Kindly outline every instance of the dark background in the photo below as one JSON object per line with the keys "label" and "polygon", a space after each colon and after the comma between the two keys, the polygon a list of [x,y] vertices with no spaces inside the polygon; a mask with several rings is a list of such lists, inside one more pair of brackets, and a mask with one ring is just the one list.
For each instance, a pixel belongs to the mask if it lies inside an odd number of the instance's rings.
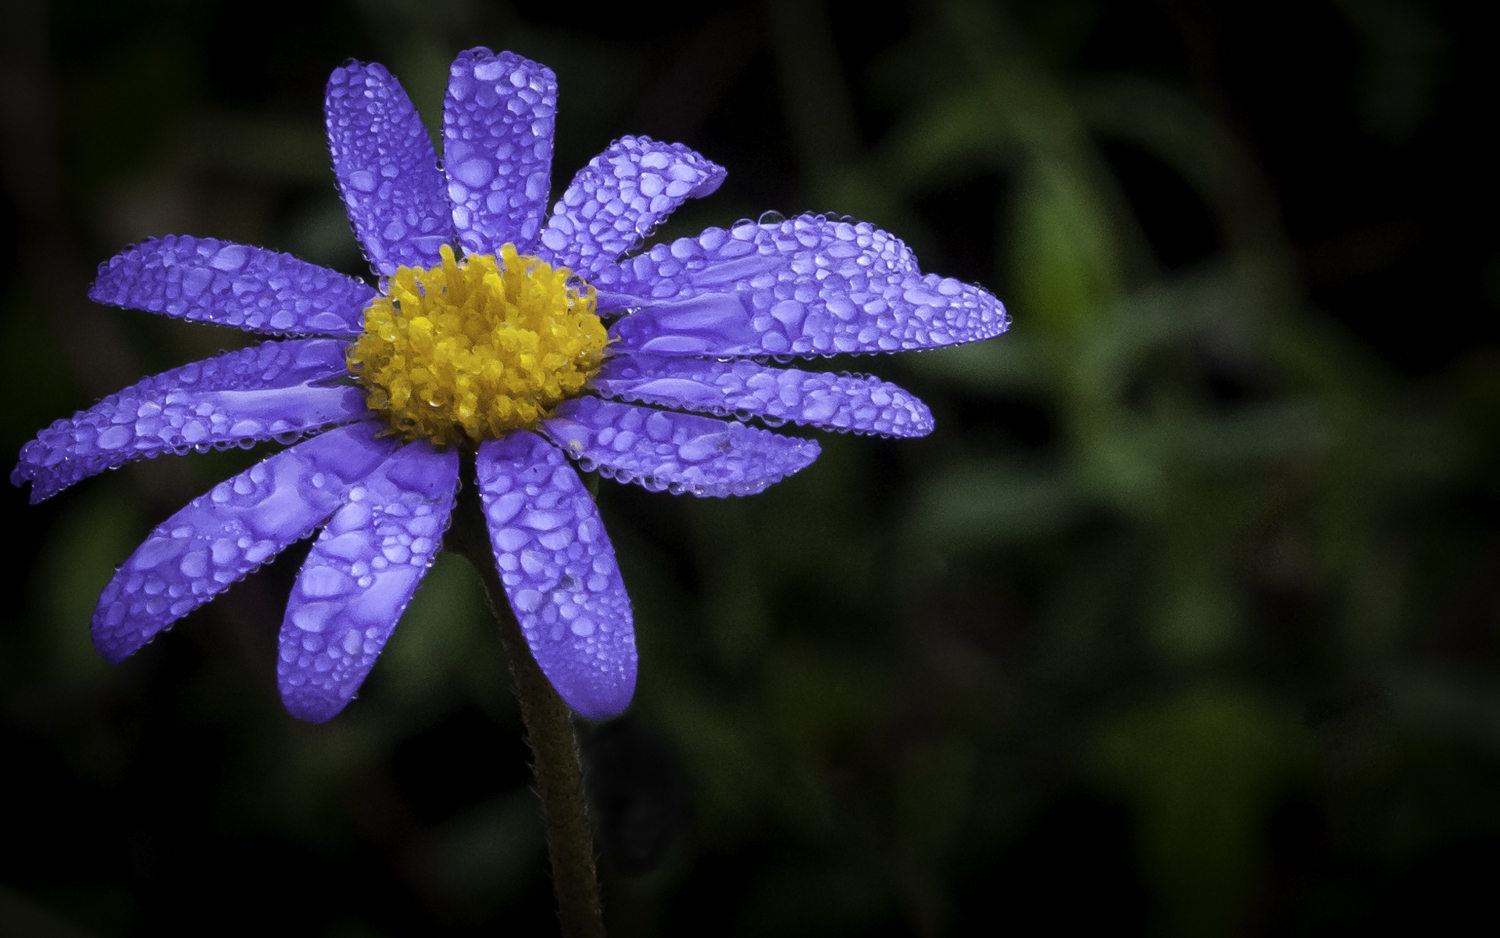
{"label": "dark background", "polygon": [[[583,728],[611,935],[941,935],[1054,933],[1075,925],[1123,935],[1334,935],[1489,918],[1500,859],[1500,357],[1493,18],[1476,4],[1383,0],[1320,2],[793,2],[595,7],[446,1],[6,3],[0,26],[2,451],[15,453],[40,427],[148,374],[247,343],[244,335],[89,304],[94,266],[140,238],[178,232],[245,241],[363,274],[322,144],[321,92],[329,70],[350,57],[388,65],[435,128],[449,60],[475,44],[522,52],[558,71],[560,96],[553,192],[611,139],[630,132],[686,142],[730,170],[720,192],[679,212],[663,237],[777,211],[833,211],[873,221],[905,238],[929,270],[985,284],[1008,302],[1013,332],[976,347],[827,363],[900,381],[931,404],[939,429],[919,442],[828,436],[815,466],[750,500],[698,500],[605,483],[598,498],[635,604],[642,666],[635,704],[621,720]],[[356,702],[328,726],[300,724],[280,709],[273,641],[304,546],[287,554],[113,669],[91,651],[87,624],[98,591],[146,532],[193,497],[270,449],[133,464],[34,507],[8,488],[0,654],[0,935],[283,934],[329,937],[550,933],[555,928],[538,816],[504,659],[464,560],[441,558]]]}

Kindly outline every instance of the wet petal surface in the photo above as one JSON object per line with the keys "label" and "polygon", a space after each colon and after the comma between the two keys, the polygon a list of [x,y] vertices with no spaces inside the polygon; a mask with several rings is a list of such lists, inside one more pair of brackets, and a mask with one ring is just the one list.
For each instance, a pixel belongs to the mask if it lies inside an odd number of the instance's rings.
{"label": "wet petal surface", "polygon": [[700,198],[714,192],[725,178],[725,170],[683,145],[662,143],[643,137],[623,137],[593,159],[576,176],[554,208],[540,239],[557,264],[564,265],[587,278],[641,243],[659,223],[687,198]]}
{"label": "wet petal surface", "polygon": [[637,658],[630,605],[611,546],[595,506],[573,468],[554,446],[529,431],[515,431],[504,438],[483,443],[477,457],[478,480],[491,542],[504,589],[536,661],[568,706],[590,719],[603,719],[623,711],[632,697],[636,678]]}
{"label": "wet petal surface", "polygon": [[541,427],[551,439],[585,466],[623,482],[634,482],[652,490],[716,497],[754,494],[813,463],[820,451],[817,443],[711,418],[651,409],[589,397],[565,401]]}
{"label": "wet petal surface", "polygon": [[400,83],[381,65],[356,63],[336,69],[329,80],[325,102],[326,125],[335,174],[350,218],[373,269],[388,277],[400,266],[427,267],[439,262],[438,246],[452,240],[453,227],[443,178],[430,137]]}
{"label": "wet petal surface", "polygon": [[270,334],[355,336],[363,331],[363,309],[376,294],[369,284],[278,252],[232,242],[178,235],[146,240],[102,264],[88,296],[97,302]]}
{"label": "wet petal surface", "polygon": [[315,542],[293,588],[279,637],[278,678],[284,704],[294,716],[320,724],[341,711],[358,691],[438,551],[452,511],[458,480],[459,462],[456,448],[436,452],[426,441],[408,445],[346,491],[345,501]]}
{"label": "wet petal surface", "polygon": [[895,237],[866,223],[839,221],[808,215],[773,223],[744,223],[729,230],[710,228],[697,237],[654,246],[651,250],[605,270],[596,278],[600,310],[633,309],[610,329],[620,351],[709,356],[818,355],[923,349],[985,339],[1002,333],[1009,323],[1002,304],[984,289],[920,272],[912,253]]}
{"label": "wet petal surface", "polygon": [[102,592],[93,619],[94,646],[110,663],[118,663],[174,622],[268,560],[286,546],[306,536],[338,508],[350,486],[364,478],[400,445],[393,440],[375,438],[379,425],[362,423],[328,432],[275,455],[219,485],[193,501],[154,531],[123,565]]}
{"label": "wet petal surface", "polygon": [[725,361],[653,355],[622,355],[609,360],[593,380],[594,388],[604,396],[651,404],[702,411],[743,420],[753,416],[827,428],[902,437],[922,436],[934,429],[931,413],[921,401],[899,386],[868,376],[830,374],[764,366],[748,359]]}
{"label": "wet petal surface", "polygon": [[317,383],[345,375],[344,342],[331,339],[305,339],[266,343],[181,367],[146,379],[65,420],[57,421],[25,446],[11,480],[16,486],[29,479],[34,504],[85,478],[136,459],[253,442],[298,434],[321,427],[358,420],[367,413],[363,392],[352,386],[321,386]]}
{"label": "wet petal surface", "polygon": [[548,68],[507,51],[496,55],[483,48],[462,52],[451,66],[444,113],[444,169],[453,222],[466,253],[495,254],[504,242],[513,242],[521,253],[531,253],[540,231],[549,191],[557,89],[556,75]]}

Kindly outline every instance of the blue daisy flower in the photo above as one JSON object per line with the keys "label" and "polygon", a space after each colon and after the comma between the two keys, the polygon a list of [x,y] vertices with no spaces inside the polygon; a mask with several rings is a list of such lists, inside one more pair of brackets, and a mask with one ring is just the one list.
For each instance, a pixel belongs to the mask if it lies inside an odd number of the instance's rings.
{"label": "blue daisy flower", "polygon": [[615,715],[630,703],[638,670],[631,607],[601,518],[573,465],[655,490],[719,497],[754,493],[812,463],[818,444],[745,424],[747,420],[916,437],[932,430],[929,410],[907,391],[877,379],[771,366],[769,359],[921,349],[985,339],[1005,331],[1008,317],[996,297],[977,287],[921,273],[903,242],[867,224],[815,216],[739,224],[631,253],[680,202],[714,192],[725,170],[682,145],[622,137],[582,169],[547,215],[557,84],[552,70],[516,55],[477,48],[456,58],[445,98],[442,165],[407,95],[384,67],[352,63],[332,73],[325,112],[334,170],[351,222],[380,287],[260,247],[176,235],[142,242],[103,264],[90,294],[96,301],[281,337],[151,377],[39,433],[10,477],[38,502],[89,476],[139,458],[272,440],[294,444],[198,497],[151,533],[102,591],[92,623],[95,648],[113,664],[295,542],[320,531],[290,595],[279,639],[278,683],[289,712],[314,723],[331,719],[354,697],[441,546],[459,487],[460,451],[472,452],[487,529],[503,587],[537,663],[570,708],[592,719]]}

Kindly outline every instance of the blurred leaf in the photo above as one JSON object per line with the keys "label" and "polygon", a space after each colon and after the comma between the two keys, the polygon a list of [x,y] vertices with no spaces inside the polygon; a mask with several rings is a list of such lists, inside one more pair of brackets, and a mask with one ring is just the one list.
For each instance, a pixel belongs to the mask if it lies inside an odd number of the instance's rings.
{"label": "blurred leaf", "polygon": [[1083,174],[1069,164],[1037,158],[1023,170],[1014,214],[1014,307],[1025,310],[1034,328],[1074,337],[1098,321],[1100,312],[1116,300],[1122,285],[1119,250],[1107,210]]}
{"label": "blurred leaf", "polygon": [[971,809],[976,761],[973,747],[963,739],[951,738],[915,746],[903,753],[896,771],[897,820],[897,838],[907,864],[919,867],[936,867],[955,846]]}
{"label": "blurred leaf", "polygon": [[36,605],[49,613],[37,626],[43,630],[38,643],[50,650],[50,664],[62,679],[102,676],[110,670],[91,642],[91,622],[99,595],[119,566],[136,548],[142,527],[139,504],[121,498],[119,486],[94,484],[71,494],[57,522],[48,531],[39,553]]}
{"label": "blurred leaf", "polygon": [[927,481],[916,497],[910,518],[913,529],[923,538],[956,555],[980,547],[1007,545],[1056,534],[1066,530],[1080,518],[1085,504],[1076,480],[1064,470],[1025,469],[1012,462],[994,461],[955,467]]}
{"label": "blurred leaf", "polygon": [[994,340],[934,350],[905,358],[902,364],[904,368],[929,380],[940,381],[960,389],[983,394],[1051,386],[1056,383],[1059,368],[1057,362],[1062,353],[1056,342],[1029,329],[1020,329]]}
{"label": "blurred leaf", "polygon": [[425,700],[452,692],[451,684],[456,674],[464,670],[482,644],[498,657],[492,646],[498,646],[479,578],[465,559],[450,552],[441,552],[415,595],[377,663],[381,682],[405,709],[415,707]]}
{"label": "blurred leaf", "polygon": [[1164,658],[1175,663],[1200,662],[1223,654],[1231,648],[1241,624],[1238,598],[1212,557],[1200,552],[1182,552],[1158,565],[1156,590],[1157,606],[1152,622],[1151,637]]}
{"label": "blurred leaf", "polygon": [[1407,668],[1391,674],[1387,684],[1391,706],[1397,715],[1423,731],[1441,738],[1458,739],[1478,745],[1493,754],[1500,754],[1500,685],[1479,682],[1450,674]]}
{"label": "blurred leaf", "polygon": [[1022,62],[1013,59],[1007,62],[992,61],[984,74],[949,89],[937,100],[925,102],[916,112],[911,123],[897,131],[887,151],[888,164],[899,179],[909,182],[982,166],[995,167],[1015,165],[1036,157],[1048,160],[1067,160],[1087,142],[1069,100],[1053,85]]}
{"label": "blurred leaf", "polygon": [[768,719],[792,751],[818,761],[836,759],[862,743],[864,735],[890,707],[889,682],[874,663],[848,654],[835,654],[785,642],[768,661],[765,672]]}
{"label": "blurred leaf", "polygon": [[1075,98],[1081,120],[1091,129],[1113,139],[1130,142],[1157,156],[1189,182],[1214,212],[1230,249],[1266,248],[1277,239],[1275,204],[1264,192],[1262,182],[1254,164],[1228,130],[1190,99],[1183,91],[1158,81],[1131,75],[1118,75],[1089,79],[1077,83]]}
{"label": "blurred leaf", "polygon": [[1210,687],[1109,720],[1101,728],[1094,747],[1098,776],[1107,787],[1123,795],[1132,808],[1142,871],[1164,904],[1162,930],[1169,935],[1227,935],[1249,925],[1250,905],[1269,872],[1265,827],[1279,789],[1306,761],[1310,741],[1298,724],[1254,694]]}
{"label": "blurred leaf", "polygon": [[171,171],[177,173],[204,171],[231,172],[260,177],[282,177],[321,184],[327,181],[330,163],[326,133],[320,122],[311,116],[300,120],[277,119],[224,112],[200,115],[185,124],[169,145]]}
{"label": "blurred leaf", "polygon": [[1433,92],[1442,79],[1443,65],[1441,55],[1450,40],[1445,31],[1439,28],[1426,5],[1405,0],[1334,0],[1333,5],[1355,25],[1365,46],[1361,94],[1362,108],[1366,129],[1393,144],[1405,143],[1431,112]]}

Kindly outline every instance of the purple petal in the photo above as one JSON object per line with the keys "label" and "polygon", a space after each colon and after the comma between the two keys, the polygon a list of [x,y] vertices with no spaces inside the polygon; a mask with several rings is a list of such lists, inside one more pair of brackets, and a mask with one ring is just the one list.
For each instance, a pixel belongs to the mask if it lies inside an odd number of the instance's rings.
{"label": "purple petal", "polygon": [[636,678],[637,658],[630,605],[611,546],[595,506],[574,470],[556,448],[531,432],[518,431],[480,445],[476,470],[493,550],[505,591],[536,661],[567,705],[587,718],[603,719],[622,712],[632,697]]}
{"label": "purple petal", "polygon": [[725,170],[683,145],[661,143],[645,137],[623,137],[581,169],[556,206],[541,236],[541,242],[552,254],[554,262],[587,277],[641,243],[659,223],[686,199],[707,196],[717,189],[725,177]]}
{"label": "purple petal", "polygon": [[481,47],[461,53],[451,66],[444,115],[444,167],[453,220],[466,253],[497,254],[502,243],[513,242],[521,253],[531,253],[539,233],[549,191],[557,89],[556,75],[548,68],[507,51],[496,55]]}
{"label": "purple petal", "polygon": [[924,436],[932,431],[933,421],[927,406],[901,387],[867,376],[840,375],[767,367],[746,359],[724,361],[649,355],[625,355],[610,359],[592,381],[596,391],[608,397],[707,412],[743,420],[755,415],[777,423],[786,421],[835,429],[904,437]]}
{"label": "purple petal", "polygon": [[431,140],[406,92],[382,65],[354,63],[334,70],[328,85],[324,112],[335,173],[347,212],[373,269],[385,276],[393,274],[399,266],[428,267],[440,262],[439,246],[452,241],[453,230],[444,182]]}
{"label": "purple petal", "polygon": [[363,332],[363,311],[376,292],[363,282],[285,254],[243,244],[180,235],[143,241],[101,265],[89,296],[97,302],[271,334],[317,334],[355,337]]}
{"label": "purple petal", "polygon": [[813,463],[820,451],[817,443],[706,417],[650,409],[585,396],[561,403],[554,417],[543,422],[542,429],[557,444],[584,464],[620,481],[634,481],[650,490],[718,497],[754,494]]}
{"label": "purple petal", "polygon": [[56,421],[25,446],[11,480],[16,486],[30,480],[33,504],[101,471],[167,451],[182,452],[237,445],[247,447],[256,441],[295,435],[323,427],[357,420],[367,413],[362,390],[351,386],[318,386],[320,382],[346,374],[343,342],[328,338],[266,343],[181,367],[142,381],[65,420]]}
{"label": "purple petal", "polygon": [[376,439],[379,424],[362,423],[328,432],[275,455],[210,490],[158,527],[122,566],[101,594],[93,619],[94,647],[111,663],[118,663],[175,621],[209,600],[290,544],[306,536],[339,506],[350,486],[364,478],[400,444],[391,439]]}
{"label": "purple petal", "polygon": [[316,540],[292,590],[279,638],[278,678],[284,703],[292,715],[318,724],[339,713],[358,691],[436,555],[451,514],[458,481],[459,454],[453,447],[440,452],[424,441],[405,447],[347,491],[346,500]]}
{"label": "purple petal", "polygon": [[806,215],[776,223],[743,223],[730,230],[710,228],[697,237],[663,244],[602,272],[595,280],[601,310],[636,309],[610,329],[621,351],[714,356],[813,355],[922,349],[980,340],[1000,334],[1009,324],[1002,304],[984,289],[934,275],[922,275],[911,252],[895,237],[870,225]]}

